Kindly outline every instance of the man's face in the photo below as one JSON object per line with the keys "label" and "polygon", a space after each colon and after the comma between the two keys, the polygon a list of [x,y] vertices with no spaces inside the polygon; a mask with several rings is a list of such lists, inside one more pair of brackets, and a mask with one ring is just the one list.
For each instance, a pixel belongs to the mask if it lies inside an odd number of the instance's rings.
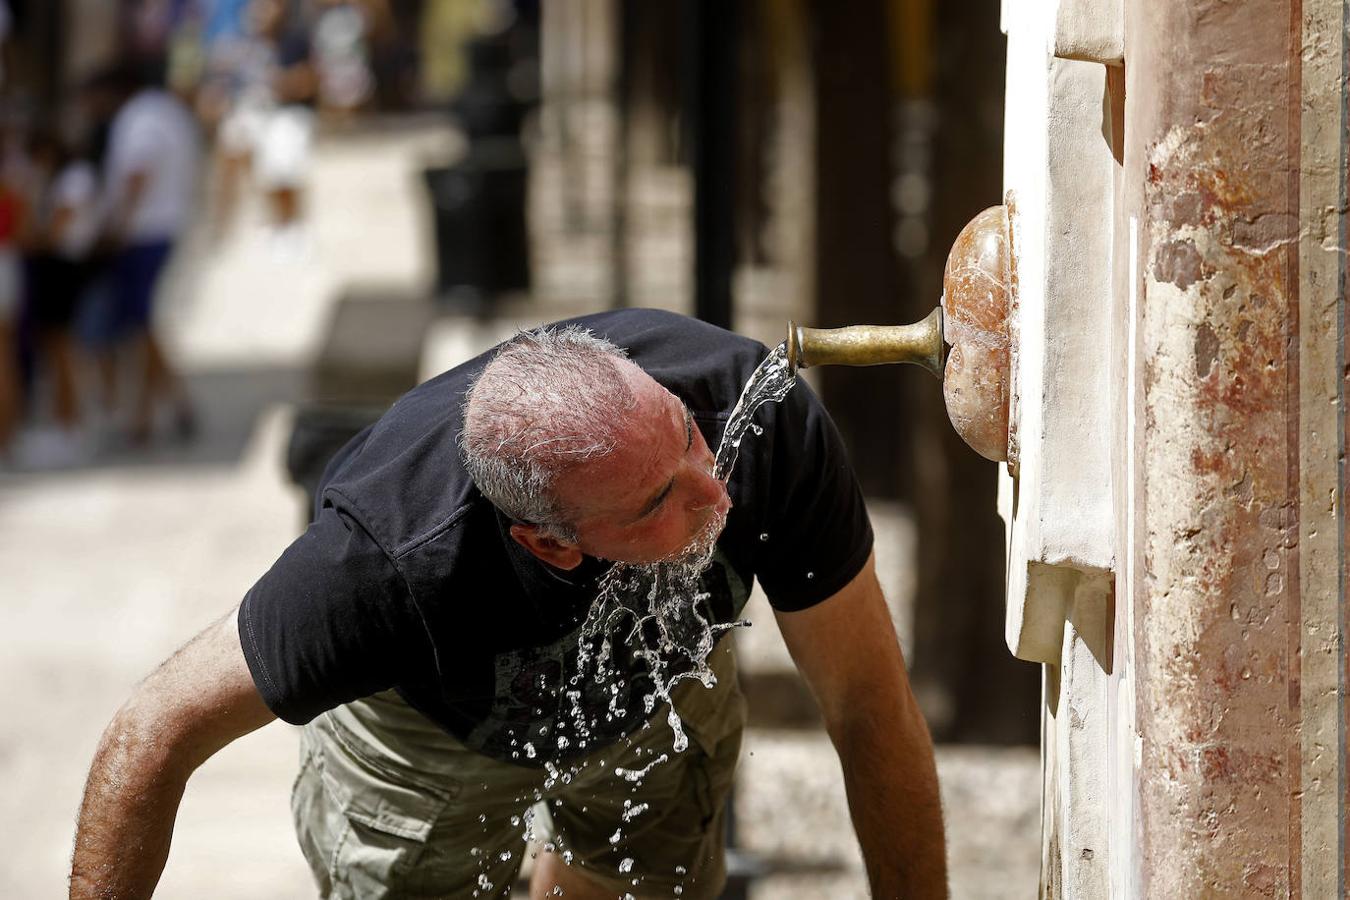
{"label": "man's face", "polygon": [[646,563],[675,558],[691,550],[707,550],[720,532],[731,505],[724,483],[713,477],[714,456],[683,403],[634,364],[623,361],[620,365],[637,401],[623,429],[620,444],[607,458],[582,465],[562,479],[556,488],[563,505],[572,512],[579,550],[585,554],[619,562]]}

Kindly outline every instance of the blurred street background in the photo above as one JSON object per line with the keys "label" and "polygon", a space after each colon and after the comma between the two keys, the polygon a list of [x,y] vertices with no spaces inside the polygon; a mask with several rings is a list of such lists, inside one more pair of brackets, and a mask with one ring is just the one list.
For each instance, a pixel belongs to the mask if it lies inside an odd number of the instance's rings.
{"label": "blurred street background", "polygon": [[[0,897],[62,897],[83,778],[101,730],[135,682],[191,635],[232,607],[304,526],[308,494],[327,456],[405,390],[532,324],[621,305],[672,308],[777,344],[789,319],[820,327],[919,320],[937,303],[947,246],[974,212],[1000,202],[1004,54],[997,1],[942,5],[932,0],[547,0],[0,0],[0,680],[0,815],[7,822]],[[1026,897],[1036,892],[1039,865],[1039,668],[1012,659],[1003,643],[1003,529],[994,514],[995,471],[948,428],[937,383],[916,367],[809,371],[850,447],[876,525],[878,561],[916,687],[937,741],[955,897]],[[739,639],[752,717],[734,801],[735,895],[757,898],[863,898],[867,892],[835,758],[760,596]],[[277,722],[225,749],[191,780],[160,897],[289,898],[315,894],[291,829],[288,802],[296,761],[296,729]]]}

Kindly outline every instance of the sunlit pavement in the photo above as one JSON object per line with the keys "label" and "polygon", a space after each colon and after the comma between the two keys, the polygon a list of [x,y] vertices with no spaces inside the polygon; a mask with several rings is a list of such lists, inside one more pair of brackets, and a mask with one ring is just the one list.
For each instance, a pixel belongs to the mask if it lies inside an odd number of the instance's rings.
{"label": "sunlit pavement", "polygon": [[[111,442],[86,466],[63,472],[0,474],[0,677],[5,683],[0,749],[0,815],[5,823],[6,849],[0,856],[0,897],[39,898],[63,895],[75,814],[96,739],[110,716],[138,679],[191,634],[233,606],[301,527],[302,501],[281,468],[293,407],[335,301],[345,287],[376,287],[393,298],[423,295],[431,276],[420,168],[453,152],[454,136],[438,126],[406,124],[321,141],[315,162],[310,231],[299,246],[278,245],[258,229],[258,209],[246,206],[237,227],[220,237],[203,230],[189,239],[165,292],[161,316],[166,342],[201,406],[202,434],[194,445],[163,443],[139,453]],[[293,899],[314,894],[289,823],[288,796],[295,769],[296,729],[275,723],[225,749],[194,775],[183,804],[160,897]],[[752,895],[760,899],[864,897],[865,889],[834,756],[822,732],[753,730],[748,736],[738,791],[739,841],[753,855],[795,867],[760,882]],[[939,756],[951,846],[954,894],[959,897],[1021,897],[1034,893],[1037,873],[1039,768],[1034,750],[941,749]],[[512,316],[480,323],[446,319],[432,328],[422,369],[428,376],[493,343],[521,324],[578,312],[578,291],[553,289],[534,305],[511,304]],[[906,633],[912,528],[902,509],[876,506],[880,571]],[[745,671],[787,671],[790,666],[761,597],[751,609],[756,626],[741,637]]]}

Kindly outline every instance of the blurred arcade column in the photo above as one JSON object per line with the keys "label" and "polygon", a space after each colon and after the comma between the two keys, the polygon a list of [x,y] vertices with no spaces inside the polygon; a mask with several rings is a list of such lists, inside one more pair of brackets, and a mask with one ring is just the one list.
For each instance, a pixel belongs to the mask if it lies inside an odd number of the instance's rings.
{"label": "blurred arcade column", "polygon": [[7,46],[3,84],[9,97],[32,105],[32,112],[50,112],[64,99],[70,89],[91,72],[112,62],[120,48],[123,13],[118,4],[99,0],[6,0],[12,20]]}
{"label": "blurred arcade column", "polygon": [[[940,389],[906,370],[896,390],[903,399],[895,422],[904,424],[899,461],[901,495],[913,504],[917,526],[916,581],[911,681],[938,741],[996,744],[1035,743],[1038,731],[1039,680],[1036,668],[1009,657],[1003,641],[1004,530],[996,517],[985,514],[997,497],[997,473],[960,438],[948,422]],[[998,29],[1000,5],[994,0],[956,5],[923,0],[890,0],[884,25],[890,38],[893,115],[891,191],[894,215],[890,232],[902,278],[894,317],[915,322],[930,311],[942,294],[944,266],[954,239],[969,220],[1001,197],[1005,41]]]}

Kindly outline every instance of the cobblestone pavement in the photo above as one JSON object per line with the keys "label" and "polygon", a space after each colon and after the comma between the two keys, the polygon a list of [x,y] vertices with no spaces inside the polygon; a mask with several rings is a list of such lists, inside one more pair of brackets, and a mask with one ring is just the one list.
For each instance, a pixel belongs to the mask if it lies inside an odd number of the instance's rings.
{"label": "cobblestone pavement", "polygon": [[[281,460],[303,374],[336,296],[350,284],[378,285],[392,296],[417,296],[427,283],[430,269],[417,169],[453,150],[453,136],[437,128],[409,127],[321,142],[316,160],[311,245],[302,257],[282,258],[249,228],[220,239],[195,236],[163,301],[165,335],[202,406],[204,430],[199,443],[133,455],[112,445],[81,470],[0,475],[0,680],[5,684],[0,744],[0,821],[5,821],[6,847],[0,858],[0,897],[41,898],[63,896],[74,817],[96,740],[107,720],[138,679],[191,634],[233,606],[300,528],[302,500],[283,473]],[[276,723],[232,745],[206,764],[189,783],[159,897],[271,899],[314,895],[289,825],[288,794],[294,771],[296,729]],[[864,897],[865,891],[834,755],[820,731],[754,729],[747,738],[738,802],[740,844],[754,857],[792,865],[790,873],[767,877],[754,889],[757,900]],[[1036,893],[1039,767],[1035,751],[952,746],[939,751],[956,897],[1026,897]],[[441,321],[430,334],[422,369],[428,375],[494,342],[516,325],[574,311],[578,292],[558,288],[542,306],[508,304],[500,321]],[[906,634],[912,528],[902,509],[875,505],[881,569],[902,633]],[[750,611],[758,625],[743,637],[744,668],[751,673],[792,672],[761,598]]]}

